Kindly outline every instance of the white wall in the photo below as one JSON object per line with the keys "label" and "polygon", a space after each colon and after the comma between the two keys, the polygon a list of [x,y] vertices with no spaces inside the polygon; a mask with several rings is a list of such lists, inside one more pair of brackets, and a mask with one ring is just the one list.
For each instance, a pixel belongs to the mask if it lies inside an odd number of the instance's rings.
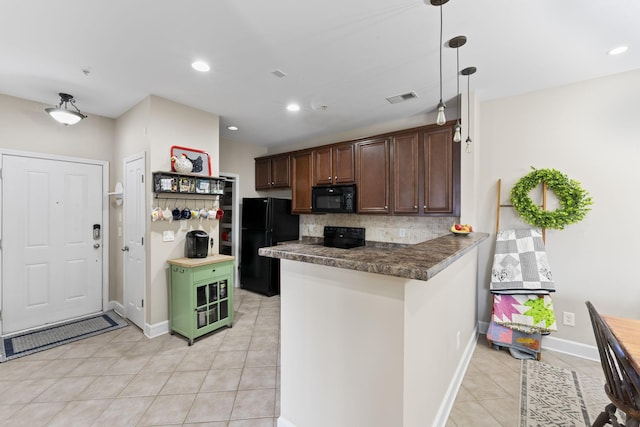
{"label": "white wall", "polygon": [[[590,300],[600,312],[620,316],[640,318],[638,307],[640,292],[639,280],[633,266],[638,262],[640,230],[635,224],[635,215],[640,209],[640,199],[636,195],[635,185],[639,182],[638,165],[640,158],[638,102],[640,98],[640,70],[509,98],[480,103],[480,122],[482,144],[479,153],[479,175],[477,200],[478,219],[477,230],[494,233],[496,211],[496,180],[501,177],[503,184],[502,198],[507,202],[510,189],[515,182],[530,171],[530,165],[539,168],[555,168],[579,182],[591,195],[595,203],[583,222],[558,230],[547,230],[547,251],[557,290],[553,299],[560,330],[553,337],[593,345],[595,341],[584,302]],[[488,284],[494,246],[493,242],[482,246],[479,274],[479,321],[489,321],[491,306]],[[503,208],[502,228],[509,228],[520,223],[509,208]],[[576,313],[576,327],[568,327],[561,324],[563,310]]]}

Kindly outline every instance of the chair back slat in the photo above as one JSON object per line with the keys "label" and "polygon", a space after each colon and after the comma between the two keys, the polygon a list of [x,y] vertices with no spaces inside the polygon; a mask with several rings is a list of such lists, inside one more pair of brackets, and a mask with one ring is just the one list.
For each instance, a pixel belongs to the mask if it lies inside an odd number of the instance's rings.
{"label": "chair back slat", "polygon": [[594,333],[606,382],[605,390],[611,401],[618,409],[626,413],[628,418],[640,419],[640,376],[630,363],[629,356],[613,334],[610,328],[591,303],[586,303],[588,309]]}

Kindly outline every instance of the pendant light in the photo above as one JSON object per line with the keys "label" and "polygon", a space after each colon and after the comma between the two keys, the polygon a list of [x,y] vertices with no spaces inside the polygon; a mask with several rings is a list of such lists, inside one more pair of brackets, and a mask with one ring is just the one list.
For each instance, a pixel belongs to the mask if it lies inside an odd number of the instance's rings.
{"label": "pendant light", "polygon": [[456,55],[457,59],[456,66],[457,86],[458,112],[458,117],[456,123],[454,127],[454,131],[453,142],[461,142],[461,108],[460,91],[459,78],[460,74],[459,61],[459,47],[466,45],[467,38],[464,36],[458,36],[451,39],[448,43],[449,47],[456,49]]}
{"label": "pendant light", "polygon": [[[75,101],[72,95],[64,93],[59,93],[60,99],[60,104],[56,107],[45,108],[45,111],[54,119],[58,122],[66,126],[75,124],[88,116],[81,113],[79,109],[75,105]],[[75,110],[75,111],[68,108],[69,103]]]}
{"label": "pendant light", "polygon": [[437,108],[437,114],[436,123],[441,126],[446,123],[445,110],[446,106],[442,99],[442,58],[443,34],[443,20],[442,5],[447,3],[450,0],[430,0],[430,3],[435,6],[439,6],[440,10],[440,31],[439,52],[440,60],[439,58],[440,68],[440,99]]}
{"label": "pendant light", "polygon": [[468,111],[467,114],[467,132],[468,136],[465,142],[466,143],[465,152],[467,153],[471,153],[471,145],[472,141],[470,137],[470,76],[477,71],[477,67],[467,67],[461,71],[461,75],[466,75],[468,80],[467,95],[467,107]]}

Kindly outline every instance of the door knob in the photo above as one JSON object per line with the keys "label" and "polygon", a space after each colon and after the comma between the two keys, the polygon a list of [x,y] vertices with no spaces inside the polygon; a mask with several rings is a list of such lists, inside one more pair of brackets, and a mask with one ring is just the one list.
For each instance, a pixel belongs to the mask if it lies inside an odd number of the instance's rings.
{"label": "door knob", "polygon": [[129,250],[129,247],[128,246],[124,246],[121,250],[121,251],[126,252],[130,251]]}
{"label": "door knob", "polygon": [[93,245],[94,249],[98,249],[100,246],[100,244],[98,243],[96,243]]}

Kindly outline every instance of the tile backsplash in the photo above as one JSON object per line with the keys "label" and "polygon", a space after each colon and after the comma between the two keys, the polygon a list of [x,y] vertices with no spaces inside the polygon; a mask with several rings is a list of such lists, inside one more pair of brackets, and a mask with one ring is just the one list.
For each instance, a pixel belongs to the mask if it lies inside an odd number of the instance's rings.
{"label": "tile backsplash", "polygon": [[366,241],[372,241],[415,244],[447,234],[451,225],[459,221],[459,217],[428,217],[363,215],[349,214],[327,214],[323,215],[300,215],[301,235],[312,237],[323,237],[324,226],[366,227]]}

